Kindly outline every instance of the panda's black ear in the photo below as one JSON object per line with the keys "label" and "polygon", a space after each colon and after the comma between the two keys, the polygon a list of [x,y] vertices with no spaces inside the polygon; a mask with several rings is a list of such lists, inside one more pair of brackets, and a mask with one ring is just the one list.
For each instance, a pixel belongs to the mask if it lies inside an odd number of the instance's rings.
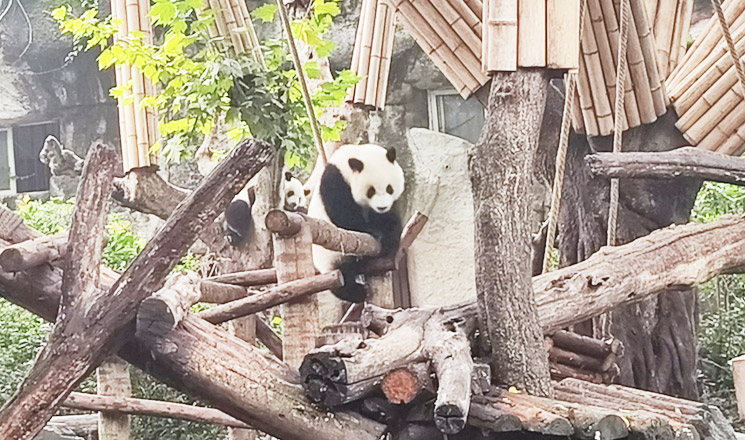
{"label": "panda's black ear", "polygon": [[304,189],[304,193],[306,197],[307,196],[310,195],[311,191],[310,189]]}
{"label": "panda's black ear", "polygon": [[255,189],[254,187],[250,187],[247,191],[248,195],[248,198],[251,206],[253,206],[255,202],[256,198]]}
{"label": "panda's black ear", "polygon": [[388,160],[393,164],[396,159],[396,152],[395,148],[388,148],[387,151],[386,156]]}
{"label": "panda's black ear", "polygon": [[291,173],[292,172],[286,171],[284,175],[285,176],[285,180],[289,182],[293,177]]}
{"label": "panda's black ear", "polygon": [[348,159],[348,163],[350,167],[353,171],[360,172],[364,169],[364,165],[360,160],[353,158]]}

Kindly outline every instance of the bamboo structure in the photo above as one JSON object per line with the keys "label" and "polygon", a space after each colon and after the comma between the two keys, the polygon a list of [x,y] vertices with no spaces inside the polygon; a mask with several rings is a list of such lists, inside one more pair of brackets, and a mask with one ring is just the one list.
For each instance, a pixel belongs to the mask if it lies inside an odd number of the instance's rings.
{"label": "bamboo structure", "polygon": [[[587,0],[582,38],[580,48],[578,92],[579,108],[573,115],[573,125],[575,130],[591,136],[606,136],[613,132],[616,80],[617,56],[619,48],[619,2],[612,0]],[[647,17],[647,6],[640,0],[629,0],[631,8],[631,25],[629,32],[627,55],[628,71],[624,85],[624,113],[621,117],[623,130],[650,123],[666,112],[668,101],[665,91],[664,80],[658,70],[655,44],[650,21]]]}
{"label": "bamboo structure", "polygon": [[380,109],[384,109],[391,63],[396,20],[392,8],[386,3],[375,0],[363,0],[362,5],[360,19],[356,34],[351,67],[362,79],[351,91],[347,100],[357,105]]}
{"label": "bamboo structure", "polygon": [[[742,127],[745,122],[745,103],[742,86],[738,82],[736,70],[721,32],[721,28],[715,15],[709,22],[703,33],[683,58],[682,62],[670,76],[667,82],[670,96],[679,119],[676,125],[691,144],[703,149],[733,155],[739,155],[745,152],[745,131]],[[724,3],[724,13],[732,32],[736,50],[740,57],[745,53],[745,3],[731,0]]]}
{"label": "bamboo structure", "polygon": [[[125,172],[135,168],[148,166],[157,163],[156,157],[150,153],[150,148],[157,140],[159,136],[156,116],[152,108],[143,105],[143,99],[154,94],[154,87],[137,67],[118,63],[115,67],[115,74],[117,86],[131,88],[131,93],[119,98],[118,103],[119,122],[123,167]],[[149,0],[112,0],[111,6],[112,16],[120,21],[118,31],[114,37],[116,42],[134,33],[142,34],[145,44],[152,44],[153,40],[152,24],[149,17],[150,5]]]}
{"label": "bamboo structure", "polygon": [[686,51],[686,44],[688,40],[694,0],[646,0],[647,14],[653,30],[659,73],[662,78],[666,78],[682,60]]}

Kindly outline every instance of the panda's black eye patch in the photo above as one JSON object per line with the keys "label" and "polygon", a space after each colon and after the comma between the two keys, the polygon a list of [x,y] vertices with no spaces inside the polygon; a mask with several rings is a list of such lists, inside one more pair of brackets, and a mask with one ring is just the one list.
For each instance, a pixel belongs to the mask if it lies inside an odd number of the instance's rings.
{"label": "panda's black eye patch", "polygon": [[288,190],[287,196],[290,197],[294,196],[294,191],[290,190],[289,192]]}
{"label": "panda's black eye patch", "polygon": [[368,198],[372,198],[375,194],[376,192],[374,187],[370,186],[367,192],[367,196]]}
{"label": "panda's black eye patch", "polygon": [[389,194],[393,194],[394,191],[392,186],[390,185],[388,185],[386,189],[387,193]]}

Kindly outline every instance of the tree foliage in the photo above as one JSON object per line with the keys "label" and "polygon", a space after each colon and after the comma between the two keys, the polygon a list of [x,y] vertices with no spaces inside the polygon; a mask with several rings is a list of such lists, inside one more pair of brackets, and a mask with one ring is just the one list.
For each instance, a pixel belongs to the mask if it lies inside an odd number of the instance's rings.
{"label": "tree foliage", "polygon": [[[290,167],[308,163],[314,151],[308,116],[304,107],[298,81],[284,40],[264,40],[261,45],[266,67],[262,66],[249,53],[235,54],[224,50],[223,40],[209,38],[208,27],[214,20],[213,11],[203,10],[204,0],[155,0],[151,10],[152,21],[162,36],[155,44],[150,44],[143,33],[134,32],[113,41],[120,23],[110,17],[100,18],[96,10],[89,10],[78,17],[71,16],[69,7],[59,7],[52,12],[63,33],[69,34],[87,50],[100,47],[99,67],[104,70],[116,64],[135,66],[159,88],[157,96],[143,98],[142,105],[154,108],[159,115],[162,140],[152,148],[162,152],[167,161],[178,161],[192,156],[201,138],[212,130],[218,118],[224,114],[236,140],[251,136],[268,141],[285,151]],[[293,34],[321,56],[327,56],[336,46],[323,37],[340,9],[335,1],[315,0],[310,16],[292,23]],[[341,71],[334,80],[323,84],[313,98],[317,113],[330,106],[341,105],[348,91],[360,78],[350,71]],[[131,82],[111,89],[112,96],[129,102],[133,99]],[[277,6],[268,4],[256,9],[254,16],[264,21],[273,21]],[[344,126],[341,121],[321,128],[325,140],[336,140]],[[310,61],[305,67],[310,77],[318,77],[318,65]]]}

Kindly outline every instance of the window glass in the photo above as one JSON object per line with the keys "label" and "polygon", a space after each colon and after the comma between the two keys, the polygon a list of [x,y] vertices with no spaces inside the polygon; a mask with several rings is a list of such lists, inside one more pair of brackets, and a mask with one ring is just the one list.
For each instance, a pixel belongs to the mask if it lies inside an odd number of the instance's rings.
{"label": "window glass", "polygon": [[13,128],[13,147],[15,163],[16,189],[18,193],[48,190],[50,174],[48,167],[39,161],[39,154],[48,135],[53,135],[59,138],[59,124],[56,122],[22,126]]}
{"label": "window glass", "polygon": [[441,132],[447,133],[467,140],[472,143],[477,143],[484,121],[484,109],[480,102],[473,96],[466,100],[456,93],[439,93],[435,92],[435,102],[437,114],[437,126],[431,128]]}

